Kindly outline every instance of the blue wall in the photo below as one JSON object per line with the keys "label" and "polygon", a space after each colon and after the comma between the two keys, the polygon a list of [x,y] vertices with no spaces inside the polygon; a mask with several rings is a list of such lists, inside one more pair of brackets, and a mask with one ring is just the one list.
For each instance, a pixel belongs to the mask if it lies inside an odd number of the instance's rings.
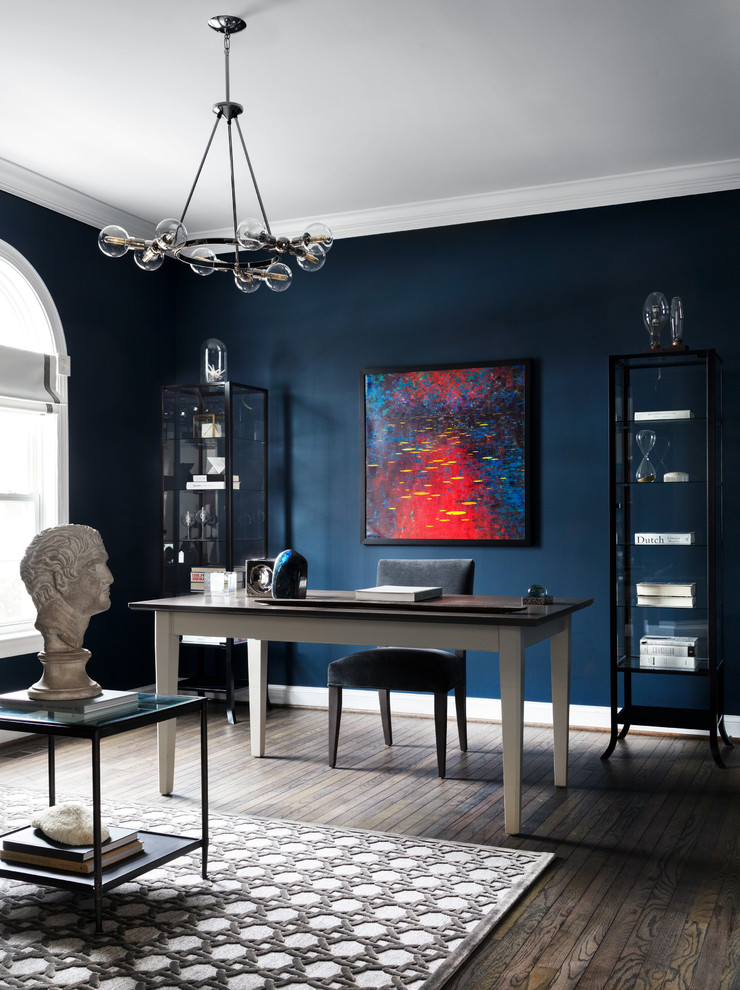
{"label": "blue wall", "polygon": [[[129,257],[117,263],[105,258],[97,247],[97,232],[90,227],[6,194],[0,194],[0,237],[21,252],[36,269],[54,298],[64,330],[72,367],[69,388],[70,522],[88,524],[99,530],[108,551],[114,583],[111,589],[111,610],[92,618],[83,643],[93,654],[87,671],[107,688],[125,688],[153,681],[153,648],[151,619],[135,621],[126,603],[137,598],[155,597],[159,590],[158,549],[159,385],[172,375],[174,363],[174,294],[172,272],[142,273]],[[37,658],[33,656],[0,661],[0,691],[27,687],[42,674]]]}
{"label": "blue wall", "polygon": [[[292,545],[308,558],[311,588],[352,588],[372,583],[379,556],[429,556],[429,547],[365,547],[360,540],[359,372],[360,368],[528,357],[534,362],[535,542],[530,548],[443,547],[440,556],[475,555],[480,593],[519,593],[537,581],[558,595],[595,597],[595,605],[574,617],[574,703],[608,705],[608,626],[607,355],[643,350],[648,339],[639,317],[643,299],[653,289],[684,297],[688,345],[716,348],[724,359],[726,395],[725,437],[726,585],[738,585],[738,421],[740,354],[734,311],[739,254],[740,191],[630,205],[337,241],[321,273],[297,273],[288,293],[243,296],[221,275],[202,280],[172,263],[153,275],[139,271],[129,257],[115,263],[98,253],[95,230],[9,196],[0,196],[0,236],[27,256],[56,298],[72,357],[70,388],[71,517],[101,530],[115,577],[112,611],[92,618],[85,643],[94,653],[89,671],[110,687],[126,687],[153,680],[152,617],[128,612],[126,603],[158,592],[158,416],[160,384],[197,380],[200,342],[215,335],[228,345],[230,378],[270,390],[270,554]],[[270,677],[274,683],[325,685],[326,664],[341,648],[273,646]],[[728,713],[740,713],[740,675],[735,664],[740,627],[732,606],[727,608]],[[497,664],[475,653],[469,663],[469,695],[498,696]],[[2,690],[25,686],[38,669],[36,658],[0,662]],[[536,647],[527,675],[528,698],[549,700],[544,648]]]}
{"label": "blue wall", "polygon": [[[196,373],[199,342],[212,333],[228,344],[230,378],[270,390],[270,553],[292,546],[308,557],[310,588],[352,588],[372,583],[379,556],[429,556],[429,547],[366,547],[360,541],[359,369],[369,367],[531,357],[535,373],[534,432],[535,543],[531,548],[443,547],[442,556],[475,555],[478,592],[518,594],[537,581],[559,596],[594,596],[594,606],[574,617],[574,703],[608,705],[608,541],[607,432],[608,354],[642,351],[648,342],[640,314],[645,296],[655,288],[685,299],[687,341],[691,347],[715,347],[724,359],[728,405],[726,421],[726,503],[729,510],[738,500],[736,396],[740,389],[740,357],[733,311],[740,253],[735,235],[740,207],[738,192],[705,196],[337,241],[321,273],[296,273],[289,291],[242,297],[225,278],[189,279],[187,312],[178,323],[178,376],[183,382]],[[342,649],[300,646],[270,652],[272,682],[324,686],[327,661]],[[469,659],[469,695],[498,696],[497,666],[481,654]],[[533,650],[526,689],[531,700],[550,699],[544,646]],[[728,587],[736,583],[738,529],[733,512],[726,511]],[[728,712],[740,712],[740,674],[729,674]],[[740,628],[730,609],[727,634],[728,657],[736,656]],[[663,677],[661,683],[682,700],[689,680]]]}

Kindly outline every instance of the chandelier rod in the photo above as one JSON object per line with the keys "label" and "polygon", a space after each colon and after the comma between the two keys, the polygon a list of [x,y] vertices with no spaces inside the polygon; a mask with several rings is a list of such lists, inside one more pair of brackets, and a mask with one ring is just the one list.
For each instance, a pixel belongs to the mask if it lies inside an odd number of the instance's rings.
{"label": "chandelier rod", "polygon": [[214,124],[204,152],[201,160],[180,218],[180,223],[184,223],[185,217],[188,210],[203,168],[211,147],[216,130],[223,114],[220,109]]}
{"label": "chandelier rod", "polygon": [[263,202],[255,174],[242,132],[238,118],[236,120],[237,129],[244,153],[256,195],[267,234],[272,236],[272,233]]}

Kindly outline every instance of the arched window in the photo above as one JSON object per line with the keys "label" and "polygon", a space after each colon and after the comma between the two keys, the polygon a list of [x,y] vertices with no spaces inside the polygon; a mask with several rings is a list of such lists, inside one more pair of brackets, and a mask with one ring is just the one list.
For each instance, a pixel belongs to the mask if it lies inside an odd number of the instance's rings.
{"label": "arched window", "polygon": [[54,302],[37,272],[14,248],[0,240],[0,657],[39,651],[44,645],[34,626],[36,611],[19,575],[19,562],[32,538],[39,530],[68,521],[67,375],[70,369],[63,330]]}

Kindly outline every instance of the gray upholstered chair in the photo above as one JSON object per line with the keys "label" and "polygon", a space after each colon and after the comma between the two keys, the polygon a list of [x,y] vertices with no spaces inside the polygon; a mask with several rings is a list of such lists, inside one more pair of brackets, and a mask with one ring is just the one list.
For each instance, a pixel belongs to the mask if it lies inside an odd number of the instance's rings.
{"label": "gray upholstered chair", "polygon": [[[329,709],[329,765],[335,767],[341,717],[343,688],[370,688],[378,690],[385,745],[393,745],[390,715],[390,690],[434,693],[434,715],[439,777],[444,777],[446,770],[447,700],[448,691],[454,690],[460,749],[467,750],[466,703],[466,664],[464,651],[449,652],[444,650],[386,647],[357,652],[330,663],[328,669]],[[474,579],[474,559],[445,559],[409,560],[383,559],[378,562],[377,585],[440,586],[444,594],[472,594]]]}

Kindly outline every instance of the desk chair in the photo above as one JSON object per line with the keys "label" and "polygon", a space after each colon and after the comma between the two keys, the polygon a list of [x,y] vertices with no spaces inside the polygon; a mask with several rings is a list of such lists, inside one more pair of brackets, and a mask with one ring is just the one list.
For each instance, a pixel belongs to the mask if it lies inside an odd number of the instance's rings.
{"label": "desk chair", "polygon": [[[343,688],[373,688],[378,690],[385,745],[392,745],[390,710],[390,690],[434,693],[434,713],[438,771],[440,777],[444,778],[446,769],[447,697],[450,690],[454,690],[460,749],[467,750],[466,705],[466,672],[465,651],[449,652],[445,650],[385,647],[361,651],[334,661],[328,666],[329,714],[329,765],[335,768],[341,715]],[[413,560],[382,559],[378,562],[377,585],[441,586],[443,594],[473,594],[475,561],[471,559],[447,559]]]}

